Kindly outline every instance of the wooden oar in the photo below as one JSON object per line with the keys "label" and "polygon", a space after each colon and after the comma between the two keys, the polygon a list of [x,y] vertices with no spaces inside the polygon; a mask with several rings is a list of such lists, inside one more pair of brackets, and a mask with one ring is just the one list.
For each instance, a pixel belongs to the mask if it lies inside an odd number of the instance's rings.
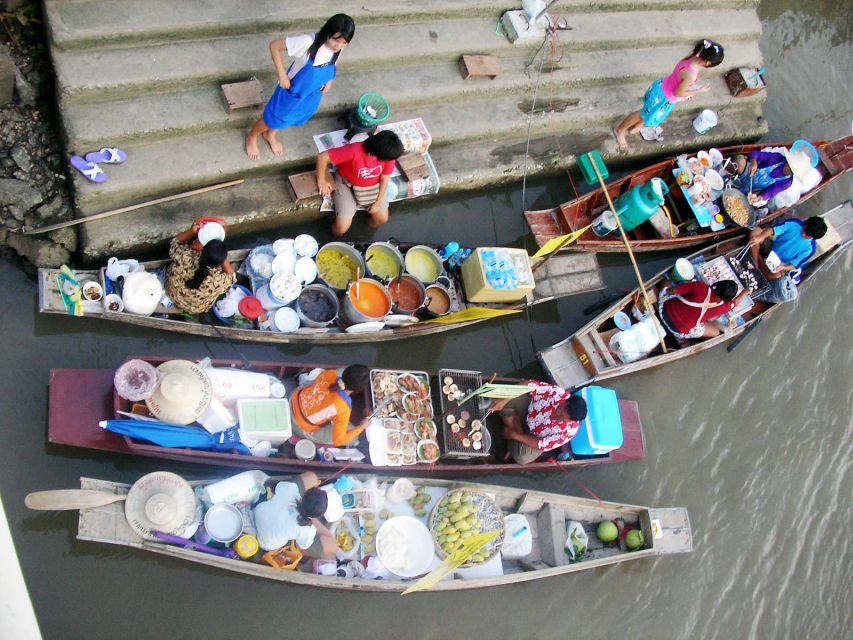
{"label": "wooden oar", "polygon": [[[654,316],[654,308],[649,300],[644,281],[635,258],[628,238],[621,221],[620,216],[611,198],[606,184],[599,170],[594,158],[590,154],[589,159],[609,206],[614,215],[623,241],[635,272],[644,301],[648,312]],[[653,322],[663,353],[667,353],[667,348],[665,344],[665,339],[657,322]]]}
{"label": "wooden oar", "polygon": [[736,349],[739,345],[751,332],[757,328],[759,324],[763,321],[763,317],[758,317],[753,324],[748,327],[737,337],[730,342],[726,349],[727,352],[730,353]]}
{"label": "wooden oar", "polygon": [[29,493],[25,498],[25,505],[29,508],[35,510],[74,510],[98,507],[125,500],[127,496],[123,494],[114,494],[92,490],[75,489],[77,490],[52,490]]}
{"label": "wooden oar", "polygon": [[23,235],[31,235],[44,233],[80,224],[102,219],[123,213],[146,207],[164,203],[240,184],[244,182],[244,178],[216,184],[140,203],[103,212],[89,216],[47,226],[24,231]]}

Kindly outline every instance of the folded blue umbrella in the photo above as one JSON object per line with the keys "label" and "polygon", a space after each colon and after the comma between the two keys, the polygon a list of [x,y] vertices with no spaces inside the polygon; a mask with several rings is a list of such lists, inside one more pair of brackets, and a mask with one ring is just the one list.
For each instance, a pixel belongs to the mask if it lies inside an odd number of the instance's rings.
{"label": "folded blue umbrella", "polygon": [[184,448],[228,452],[235,450],[243,454],[251,455],[250,450],[241,442],[238,427],[234,427],[215,434],[211,434],[201,427],[190,425],[179,425],[151,420],[113,419],[99,422],[99,426],[115,433],[137,439],[146,441],[163,447]]}

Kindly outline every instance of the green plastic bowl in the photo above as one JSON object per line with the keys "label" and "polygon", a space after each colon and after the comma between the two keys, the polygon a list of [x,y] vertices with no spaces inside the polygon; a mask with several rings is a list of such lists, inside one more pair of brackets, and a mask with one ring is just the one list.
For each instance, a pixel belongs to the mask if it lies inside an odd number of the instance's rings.
{"label": "green plastic bowl", "polygon": [[380,124],[389,118],[391,111],[389,102],[380,94],[373,92],[368,92],[360,96],[357,111],[357,116],[362,125],[369,126],[374,126]]}

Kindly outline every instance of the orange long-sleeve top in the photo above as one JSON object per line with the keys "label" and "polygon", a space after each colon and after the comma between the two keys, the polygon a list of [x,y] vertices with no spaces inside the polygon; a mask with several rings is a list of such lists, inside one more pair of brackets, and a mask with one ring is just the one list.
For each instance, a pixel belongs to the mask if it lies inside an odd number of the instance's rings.
{"label": "orange long-sleeve top", "polygon": [[315,432],[328,423],[332,424],[332,444],[336,446],[344,446],[356,438],[364,431],[364,427],[349,428],[351,413],[351,398],[339,384],[339,376],[336,370],[325,370],[309,385],[295,390],[292,399],[293,417],[300,428],[309,433]]}

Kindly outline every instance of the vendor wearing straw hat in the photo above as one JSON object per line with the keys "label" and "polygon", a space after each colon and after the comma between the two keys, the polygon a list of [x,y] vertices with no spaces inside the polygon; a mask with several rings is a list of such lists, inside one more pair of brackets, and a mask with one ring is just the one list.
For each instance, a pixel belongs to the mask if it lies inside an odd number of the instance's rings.
{"label": "vendor wearing straw hat", "polygon": [[305,556],[317,558],[334,556],[337,546],[336,539],[323,522],[330,523],[340,519],[345,514],[341,497],[333,485],[321,487],[319,478],[312,472],[304,472],[291,482],[283,481],[276,484],[273,497],[257,505],[253,511],[259,546],[265,550],[278,549],[293,541],[302,549]]}
{"label": "vendor wearing straw hat", "polygon": [[367,425],[367,419],[357,426],[350,428],[350,421],[352,409],[352,394],[363,391],[369,383],[369,369],[363,365],[352,365],[343,370],[340,375],[336,369],[322,370],[310,383],[295,389],[290,399],[294,430],[298,434],[316,443],[343,446],[353,442],[363,432]]}
{"label": "vendor wearing straw hat", "polygon": [[787,190],[796,178],[802,183],[807,182],[807,177],[817,164],[817,152],[810,153],[808,149],[813,147],[805,141],[796,141],[790,150],[785,148],[767,148],[750,152],[748,158],[743,157],[737,158],[738,172],[742,175],[739,188],[745,195],[751,192],[759,194],[765,200],[771,200],[774,196]]}
{"label": "vendor wearing straw hat", "polygon": [[172,261],[168,268],[166,280],[166,293],[180,312],[199,314],[209,311],[219,297],[227,292],[236,281],[235,270],[227,259],[227,250],[221,238],[198,238],[203,246],[199,253],[190,246],[197,237],[202,226],[197,220],[191,228],[173,238],[170,247],[169,254]]}

